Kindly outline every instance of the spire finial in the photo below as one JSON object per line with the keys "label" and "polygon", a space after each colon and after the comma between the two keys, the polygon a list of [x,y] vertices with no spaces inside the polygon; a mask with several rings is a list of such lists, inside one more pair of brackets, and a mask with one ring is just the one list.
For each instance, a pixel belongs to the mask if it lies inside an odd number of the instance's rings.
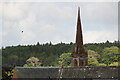
{"label": "spire finial", "polygon": [[80,7],[78,7],[79,12],[80,11]]}
{"label": "spire finial", "polygon": [[80,7],[78,7],[78,21],[80,21]]}

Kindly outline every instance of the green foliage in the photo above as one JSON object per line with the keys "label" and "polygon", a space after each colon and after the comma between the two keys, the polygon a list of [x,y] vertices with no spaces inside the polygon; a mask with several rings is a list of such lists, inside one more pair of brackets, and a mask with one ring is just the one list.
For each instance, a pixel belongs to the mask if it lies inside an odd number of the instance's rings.
{"label": "green foliage", "polygon": [[41,63],[37,61],[39,61],[39,59],[34,57],[30,57],[26,62],[28,63],[23,65],[25,66],[23,67],[40,67]]}
{"label": "green foliage", "polygon": [[107,66],[107,65],[103,63],[99,63],[98,66]]}
{"label": "green foliage", "polygon": [[115,41],[112,43],[107,40],[105,43],[89,43],[84,45],[87,50],[92,50],[98,53],[99,54],[101,54],[103,49],[107,47],[110,47],[115,46],[119,47],[120,41]]}
{"label": "green foliage", "polygon": [[2,79],[0,80],[12,80],[13,74],[13,68],[15,67],[11,66],[5,66],[3,67],[2,68]]}
{"label": "green foliage", "polygon": [[119,48],[115,46],[111,46],[113,47],[108,47],[104,49],[103,50],[101,54],[103,56],[99,57],[101,58],[101,62],[107,64],[108,65],[114,62],[118,62],[119,58],[119,56],[114,54],[120,54],[118,50],[119,50]]}
{"label": "green foliage", "polygon": [[[27,59],[33,56],[36,57],[41,60],[44,61],[48,60],[50,62],[45,62],[41,65],[46,66],[58,66],[57,58],[58,60],[59,58],[59,56],[63,53],[72,53],[73,51],[74,43],[72,43],[72,42],[68,44],[62,43],[63,42],[54,45],[50,42],[51,43],[42,44],[41,45],[38,41],[36,45],[24,45],[12,46],[8,46],[4,48],[2,46],[2,61],[3,65],[5,63],[17,63],[16,66],[22,66],[25,64],[23,63],[20,64],[19,62],[26,62]],[[101,55],[104,53],[105,53],[108,54],[102,50],[104,50],[104,49],[108,47],[108,48],[113,46],[117,46],[115,47],[120,46],[117,44],[120,44],[120,42],[118,41],[116,41],[112,43],[108,41],[104,42],[106,43],[89,43],[84,45],[84,46],[86,50],[90,50],[94,51],[99,54]],[[105,64],[109,63],[110,64],[113,62],[118,62],[116,61],[115,60],[115,58],[110,59],[106,60],[108,59],[103,60],[103,57],[102,56],[98,58],[97,57],[97,61],[96,60],[95,65],[98,60],[99,64],[100,63],[104,63],[105,61]],[[113,59],[114,61],[106,62]],[[53,60],[54,60],[54,62],[50,61]],[[119,58],[118,61],[120,61]],[[117,57],[116,59],[117,60]]]}
{"label": "green foliage", "polygon": [[11,55],[9,56],[10,62],[14,61],[17,62],[19,58],[18,57],[17,55]]}
{"label": "green foliage", "polygon": [[71,57],[71,53],[63,53],[62,55],[61,53],[59,60],[62,60],[57,62],[59,63],[59,64],[63,66],[71,66],[71,61],[69,60],[73,57]]}
{"label": "green foliage", "polygon": [[[98,66],[99,65],[99,61],[98,63],[97,59],[100,55],[96,52],[92,50],[88,50],[88,65],[91,66]],[[96,56],[97,56],[97,57],[96,58]]]}
{"label": "green foliage", "polygon": [[114,62],[109,65],[110,66],[120,66],[120,62]]}
{"label": "green foliage", "polygon": [[[1,63],[12,63],[10,62],[14,63],[13,62],[17,63],[17,66],[22,66],[25,64],[21,63],[21,64],[18,62],[26,62],[27,59],[33,56],[38,57],[38,59],[43,60],[41,61],[52,60],[56,61],[56,62],[51,62],[53,61],[48,62],[44,62],[43,65],[44,66],[57,66],[57,62],[58,57],[62,54],[61,53],[71,52],[74,44],[71,44],[59,43],[55,45],[54,45],[50,42],[51,43],[42,44],[38,43],[35,45],[29,45],[23,46],[25,45],[21,46],[22,45],[14,46],[9,46],[5,48],[2,48],[2,60],[3,62]],[[18,59],[14,60],[13,59],[13,58],[9,56],[14,56],[12,55],[18,56]]]}

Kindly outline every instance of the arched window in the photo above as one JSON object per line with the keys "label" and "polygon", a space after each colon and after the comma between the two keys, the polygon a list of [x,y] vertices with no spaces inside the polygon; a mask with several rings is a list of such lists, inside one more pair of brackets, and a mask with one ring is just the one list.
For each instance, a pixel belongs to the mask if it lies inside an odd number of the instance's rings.
{"label": "arched window", "polygon": [[74,62],[74,66],[77,66],[78,64],[77,60],[75,58]]}

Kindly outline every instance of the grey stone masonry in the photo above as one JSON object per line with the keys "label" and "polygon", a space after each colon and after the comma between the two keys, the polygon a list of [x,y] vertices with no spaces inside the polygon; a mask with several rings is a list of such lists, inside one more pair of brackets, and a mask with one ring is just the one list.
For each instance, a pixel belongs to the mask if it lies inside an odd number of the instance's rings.
{"label": "grey stone masonry", "polygon": [[66,67],[62,68],[56,67],[16,67],[14,73],[15,77],[14,75],[13,78],[64,78],[62,79],[67,78],[88,78],[92,79],[90,78],[95,79],[99,78],[102,79],[118,79],[120,75],[119,73],[120,71],[120,67],[112,66],[104,66],[106,67],[95,66],[91,67],[93,66],[80,66],[78,67]]}

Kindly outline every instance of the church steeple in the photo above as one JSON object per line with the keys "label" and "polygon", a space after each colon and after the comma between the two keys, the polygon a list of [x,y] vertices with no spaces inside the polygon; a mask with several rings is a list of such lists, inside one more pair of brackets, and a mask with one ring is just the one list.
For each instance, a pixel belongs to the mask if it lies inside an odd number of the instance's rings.
{"label": "church steeple", "polygon": [[76,38],[76,47],[79,48],[83,48],[83,41],[82,32],[82,28],[80,16],[80,7],[78,7],[78,12],[77,25]]}
{"label": "church steeple", "polygon": [[[83,58],[85,58],[86,56],[86,58],[88,57],[87,53],[84,48],[83,45],[83,41],[82,30],[82,26],[80,16],[80,7],[78,7],[78,11],[77,22],[77,26],[76,35],[76,39],[75,46],[73,54],[73,66],[86,66],[87,64],[87,59],[85,61]],[[82,58],[82,60],[80,59],[81,58]]]}

